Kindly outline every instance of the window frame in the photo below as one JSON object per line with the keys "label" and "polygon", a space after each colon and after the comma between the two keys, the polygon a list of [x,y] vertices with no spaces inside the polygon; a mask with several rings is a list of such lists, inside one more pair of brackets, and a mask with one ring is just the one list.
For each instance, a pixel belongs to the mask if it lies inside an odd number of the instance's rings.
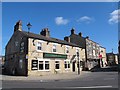
{"label": "window frame", "polygon": [[20,53],[24,53],[25,51],[25,42],[23,40],[20,44]]}
{"label": "window frame", "polygon": [[[66,46],[66,54],[70,53],[69,52],[69,46]],[[67,53],[67,51],[68,51],[68,52]]]}
{"label": "window frame", "polygon": [[[60,60],[55,60],[55,70],[60,70],[60,64]],[[59,62],[59,69],[56,69],[56,62],[58,62]],[[58,63],[57,63],[57,64],[58,64]]]}
{"label": "window frame", "polygon": [[[64,60],[64,68],[65,68],[65,70],[69,70],[70,69],[70,60]],[[67,64],[67,68],[65,68],[65,64]],[[65,62],[67,62],[65,63]]]}
{"label": "window frame", "polygon": [[[34,69],[34,71],[38,70],[38,60],[36,59],[32,59],[31,64],[31,69],[33,71]],[[35,62],[36,60],[37,65],[36,63],[37,67],[35,69],[34,65],[32,65],[33,64],[35,64],[32,62]]]}
{"label": "window frame", "polygon": [[[53,44],[52,48],[52,52],[54,52],[54,53],[57,52],[57,45],[55,44]],[[54,51],[54,50],[55,50],[56,51]]]}
{"label": "window frame", "polygon": [[[36,49],[37,51],[42,51],[42,47],[42,42],[38,41],[37,44]],[[39,50],[38,47],[40,47],[41,49]]]}
{"label": "window frame", "polygon": [[[38,59],[38,71],[50,71],[50,60],[48,59]],[[39,67],[39,62],[42,61],[43,63],[43,70],[40,70]],[[49,69],[45,69],[46,67],[46,62],[45,64],[46,61],[49,62]]]}

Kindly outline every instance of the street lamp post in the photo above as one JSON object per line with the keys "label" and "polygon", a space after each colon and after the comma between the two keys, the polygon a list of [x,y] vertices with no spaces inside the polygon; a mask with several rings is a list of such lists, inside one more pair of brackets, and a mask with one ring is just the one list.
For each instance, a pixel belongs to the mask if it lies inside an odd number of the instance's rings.
{"label": "street lamp post", "polygon": [[28,34],[30,30],[30,29],[32,26],[30,23],[30,21],[27,25],[28,29]]}
{"label": "street lamp post", "polygon": [[80,65],[79,56],[79,52],[77,52],[78,64],[78,76],[80,73]]}

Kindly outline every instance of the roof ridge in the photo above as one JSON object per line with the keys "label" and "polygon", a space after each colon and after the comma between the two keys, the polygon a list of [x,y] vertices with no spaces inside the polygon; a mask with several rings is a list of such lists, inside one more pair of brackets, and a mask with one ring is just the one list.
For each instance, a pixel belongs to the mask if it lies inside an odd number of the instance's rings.
{"label": "roof ridge", "polygon": [[[40,34],[38,34],[31,32],[23,31],[19,31],[21,32],[25,35],[26,35],[31,38],[34,38],[47,41],[58,43],[62,44],[69,45],[77,47],[81,47],[79,45],[69,42],[67,42],[67,41],[56,38],[50,37],[46,37]],[[26,34],[27,33],[29,34]]]}

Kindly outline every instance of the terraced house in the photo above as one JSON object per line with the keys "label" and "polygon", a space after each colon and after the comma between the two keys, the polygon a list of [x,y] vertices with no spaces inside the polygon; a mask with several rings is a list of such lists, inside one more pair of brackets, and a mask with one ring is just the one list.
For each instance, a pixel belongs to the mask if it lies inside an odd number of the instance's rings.
{"label": "terraced house", "polygon": [[71,35],[64,37],[66,38],[70,38],[66,41],[68,41],[72,43],[76,44],[80,46],[84,49],[85,49],[85,58],[82,63],[83,65],[83,69],[85,70],[89,70],[95,67],[96,66],[101,67],[105,67],[106,59],[106,48],[103,47],[96,42],[90,39],[88,36],[84,37],[83,37],[81,32],[78,34],[75,33],[75,30],[74,27],[71,31]]}
{"label": "terraced house", "polygon": [[6,72],[10,73],[8,74],[29,75],[44,75],[64,73],[71,72],[76,72],[78,71],[79,64],[80,66],[80,68],[79,69],[82,70],[82,65],[81,63],[84,59],[85,61],[85,49],[81,48],[80,45],[77,45],[73,43],[71,43],[65,40],[62,40],[50,37],[50,30],[49,32],[48,28],[44,28],[40,33],[41,34],[36,34],[29,32],[23,31],[22,28],[22,22],[20,21],[18,21],[15,26],[14,28],[14,32],[11,38],[6,46],[5,59],[5,66]]}

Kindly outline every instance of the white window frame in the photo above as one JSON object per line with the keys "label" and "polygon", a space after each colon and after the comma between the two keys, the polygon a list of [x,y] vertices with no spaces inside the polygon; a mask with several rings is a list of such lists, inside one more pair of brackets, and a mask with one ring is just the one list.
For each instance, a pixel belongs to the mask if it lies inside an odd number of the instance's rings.
{"label": "white window frame", "polygon": [[[70,51],[69,50],[69,48],[71,47],[67,46],[66,45],[65,52],[67,55]],[[68,49],[68,53],[67,52]]]}
{"label": "white window frame", "polygon": [[[55,60],[55,70],[58,70],[56,71],[60,70],[60,64],[60,60]],[[56,61],[58,61],[59,63],[59,69],[56,69]]]}
{"label": "white window frame", "polygon": [[[53,51],[54,53],[56,52],[57,52],[57,47],[56,43],[55,45],[54,43],[52,47],[52,53]],[[55,48],[56,50],[55,52],[54,51]],[[56,47],[54,47],[54,46],[55,46]]]}
{"label": "white window frame", "polygon": [[78,48],[76,48],[76,56],[78,51],[80,56],[80,49]]}
{"label": "white window frame", "polygon": [[[50,71],[50,60],[48,59],[38,59],[38,71]],[[43,70],[40,70],[39,67],[39,61],[43,61]],[[45,69],[45,61],[49,61],[49,69]]]}
{"label": "white window frame", "polygon": [[[36,50],[38,51],[42,51],[42,42],[38,41],[37,43]],[[38,49],[39,45],[41,48],[41,50]]]}
{"label": "white window frame", "polygon": [[[70,60],[66,59],[68,60],[64,60],[64,66],[65,70],[69,70],[71,68],[68,68],[68,63],[70,67]],[[67,62],[67,68],[65,68],[65,62]]]}

